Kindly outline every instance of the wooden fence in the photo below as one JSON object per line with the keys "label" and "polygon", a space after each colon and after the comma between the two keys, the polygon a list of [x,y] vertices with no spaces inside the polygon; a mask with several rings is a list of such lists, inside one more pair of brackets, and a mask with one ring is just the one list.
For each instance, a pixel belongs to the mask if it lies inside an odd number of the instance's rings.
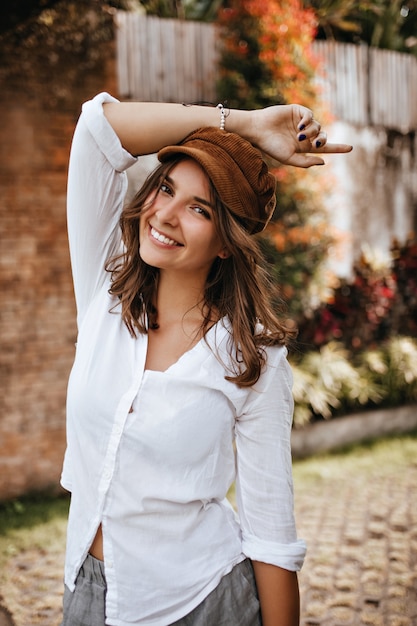
{"label": "wooden fence", "polygon": [[216,98],[216,85],[218,64],[217,43],[217,32],[214,24],[192,21],[184,21],[176,19],[164,19],[133,13],[119,11],[116,15],[117,37],[117,64],[119,92],[122,97],[149,101],[187,102],[202,101],[213,102]]}
{"label": "wooden fence", "polygon": [[414,56],[370,47],[363,45],[345,44],[318,40],[314,45],[314,50],[321,60],[323,76],[317,78],[322,87],[322,96],[329,104],[329,108],[337,118],[361,126],[378,126],[399,131],[405,134],[417,128],[417,60]]}
{"label": "wooden fence", "polygon": [[[154,101],[215,101],[219,54],[221,41],[215,24],[152,17],[139,14],[119,11],[116,16],[117,34],[117,64],[119,92],[122,98]],[[417,60],[414,56],[359,45],[322,41],[313,43],[314,50],[321,60],[322,73],[316,78],[322,89],[322,96],[336,118],[360,126],[380,126],[398,131],[404,134],[417,129]]]}

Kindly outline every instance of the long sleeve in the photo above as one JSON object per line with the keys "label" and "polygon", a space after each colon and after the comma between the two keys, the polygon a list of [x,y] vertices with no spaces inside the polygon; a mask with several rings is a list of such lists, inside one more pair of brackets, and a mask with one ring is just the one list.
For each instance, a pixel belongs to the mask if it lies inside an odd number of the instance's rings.
{"label": "long sleeve", "polygon": [[72,270],[77,309],[77,319],[79,328],[89,304],[106,279],[105,265],[109,258],[121,250],[121,241],[119,227],[119,219],[127,188],[127,179],[125,170],[136,162],[135,158],[123,149],[119,139],[103,113],[103,102],[118,102],[107,93],[101,93],[92,100],[85,103],[74,134],[71,150],[69,167],[67,197],[67,216]]}
{"label": "long sleeve", "polygon": [[290,442],[293,410],[292,385],[292,374],[283,348],[268,349],[268,364],[259,382],[251,393],[243,412],[236,424],[237,478],[236,484],[238,509],[242,532],[243,552],[252,559],[276,565],[286,569],[295,571],[301,568],[306,550],[305,542],[297,539],[293,510],[293,488],[291,451]]}

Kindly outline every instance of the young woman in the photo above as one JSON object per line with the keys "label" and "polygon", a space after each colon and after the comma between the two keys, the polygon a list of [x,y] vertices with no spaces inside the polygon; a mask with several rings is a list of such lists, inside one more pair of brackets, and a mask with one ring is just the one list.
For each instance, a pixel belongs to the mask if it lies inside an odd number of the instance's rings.
{"label": "young woman", "polygon": [[[297,576],[305,554],[305,543],[297,538],[293,514],[290,438],[292,418],[291,374],[286,359],[285,343],[292,335],[268,303],[269,288],[254,235],[265,227],[275,207],[275,181],[255,145],[280,162],[303,167],[324,163],[318,153],[349,151],[348,145],[327,145],[325,135],[309,110],[299,106],[277,106],[254,112],[160,103],[120,103],[106,93],[85,104],[73,138],[68,181],[68,225],[79,334],[68,390],[68,442],[61,484],[71,492],[65,577],[64,626],[166,626],[170,624],[196,626],[294,626],[300,622]],[[135,163],[137,156],[156,152],[161,163],[128,205],[123,206],[127,186],[125,170]],[[225,496],[235,480],[238,518]]]}

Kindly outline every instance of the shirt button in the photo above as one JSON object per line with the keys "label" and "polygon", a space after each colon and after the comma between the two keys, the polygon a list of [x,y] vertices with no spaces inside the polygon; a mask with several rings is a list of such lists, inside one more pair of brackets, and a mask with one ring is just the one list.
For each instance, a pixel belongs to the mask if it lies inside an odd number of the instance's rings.
{"label": "shirt button", "polygon": [[106,564],[107,568],[112,569],[113,569],[113,561],[109,560],[111,561],[107,561]]}
{"label": "shirt button", "polygon": [[111,475],[111,471],[109,470],[104,470],[103,475],[104,479],[107,480],[109,479]]}

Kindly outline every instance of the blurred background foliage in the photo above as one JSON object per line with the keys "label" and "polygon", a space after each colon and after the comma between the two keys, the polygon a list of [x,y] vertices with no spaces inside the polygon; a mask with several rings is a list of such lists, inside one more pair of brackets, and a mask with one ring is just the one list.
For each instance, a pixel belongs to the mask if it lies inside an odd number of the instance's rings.
{"label": "blurred background foliage", "polygon": [[309,8],[304,8],[301,0],[287,0],[283,2],[272,0],[265,2],[261,0],[231,0],[219,12],[217,20],[223,31],[222,43],[221,76],[218,87],[220,96],[228,99],[230,107],[253,108],[281,103],[300,102],[309,107],[318,105],[317,90],[314,83],[314,78],[320,64],[311,51],[311,43],[315,38],[317,23],[315,12]]}
{"label": "blurred background foliage", "polygon": [[[39,100],[46,108],[54,110],[64,102],[69,92],[82,84],[86,73],[100,74],[114,36],[113,18],[116,10],[131,10],[162,17],[216,21],[222,30],[218,98],[231,106],[252,109],[279,103],[300,102],[312,108],[317,118],[327,123],[332,118],[322,107],[315,80],[319,65],[311,50],[311,43],[317,38],[376,46],[417,55],[417,0],[328,0],[321,2],[302,0],[109,0],[5,0],[0,6],[0,78],[16,86],[16,97]],[[329,226],[323,203],[323,181],[317,182],[315,173],[273,165],[277,179],[278,212],[260,241],[283,298],[288,304],[288,315],[298,322],[299,338],[292,359],[296,372],[296,422],[300,424],[320,417],[330,417],[359,406],[416,401],[416,344],[412,337],[417,337],[417,246],[413,236],[406,242],[394,242],[390,259],[380,263],[373,251],[363,250],[356,263],[351,280],[342,280],[328,272],[326,260],[338,236]],[[397,338],[400,333],[410,338]]]}
{"label": "blurred background foliage", "polygon": [[[317,37],[321,39],[333,39],[339,41],[358,43],[362,42],[374,46],[400,51],[417,51],[417,0],[303,0],[302,5],[304,9],[311,9],[314,13],[317,25]],[[111,0],[97,1],[91,0],[89,4],[99,6],[104,5],[123,10],[141,10],[147,13],[161,17],[214,21],[217,17],[219,9],[229,9],[235,4],[229,0]],[[71,4],[78,5],[83,11],[83,2],[63,2],[63,0],[3,0],[0,7],[0,33],[14,28],[26,21],[35,18],[44,11],[55,8],[59,5]],[[269,0],[258,2],[259,8],[268,10]],[[290,4],[290,0],[280,3],[283,7]]]}
{"label": "blurred background foliage", "polygon": [[333,340],[342,341],[345,347],[354,352],[376,345],[390,337],[402,334],[417,337],[417,244],[413,238],[402,244],[394,242],[391,252],[391,258],[382,260],[365,249],[355,265],[353,278],[349,280],[340,280],[327,301],[305,316],[300,326],[300,335],[308,345],[321,346]]}
{"label": "blurred background foliage", "polygon": [[394,241],[390,259],[382,260],[368,250],[364,250],[354,269],[354,277],[349,281],[343,280],[333,289],[330,297],[314,310],[305,309],[299,320],[298,351],[292,355],[296,383],[294,393],[296,403],[295,423],[300,425],[313,420],[332,417],[358,410],[378,406],[396,406],[417,401],[417,241],[413,238],[402,244]]}
{"label": "blurred background foliage", "polygon": [[[248,109],[293,102],[300,102],[313,109],[317,119],[325,122],[328,115],[321,106],[315,78],[320,66],[311,49],[317,29],[317,20],[313,9],[304,7],[301,0],[271,0],[267,3],[260,0],[230,0],[219,11],[218,23],[222,30],[220,70],[218,85],[219,99],[232,107]],[[278,168],[271,162],[277,181],[277,208],[271,224],[260,240],[273,275],[280,288],[282,297],[288,304],[288,314],[298,322],[304,310],[316,305],[318,293],[320,302],[327,288],[324,278],[327,251],[334,237],[328,222],[323,204],[325,190],[315,181],[316,175],[313,169],[307,172],[291,168]]]}
{"label": "blurred background foliage", "polygon": [[45,1],[33,2],[19,0],[15,2],[7,2],[0,5],[1,24],[0,43],[0,82],[6,82],[14,87],[18,99],[25,102],[37,101],[47,110],[53,111],[66,103],[70,93],[82,86],[88,73],[101,76],[103,66],[111,53],[111,49],[105,45],[113,39],[114,33],[113,15],[115,8],[110,3],[93,0]]}
{"label": "blurred background foliage", "polygon": [[411,52],[417,55],[417,0],[359,0],[305,0],[303,4],[314,9],[318,22],[318,28],[317,37],[321,39],[332,39],[343,42],[352,43],[365,43],[371,46],[403,52]]}
{"label": "blurred background foliage", "polygon": [[294,386],[293,390],[295,403],[294,422],[298,427],[314,421],[336,417],[359,411],[385,407],[394,407],[417,402],[417,339],[409,337],[392,337],[372,348],[351,354],[341,343],[333,341],[323,345],[319,350],[310,350],[292,362],[294,377]]}

